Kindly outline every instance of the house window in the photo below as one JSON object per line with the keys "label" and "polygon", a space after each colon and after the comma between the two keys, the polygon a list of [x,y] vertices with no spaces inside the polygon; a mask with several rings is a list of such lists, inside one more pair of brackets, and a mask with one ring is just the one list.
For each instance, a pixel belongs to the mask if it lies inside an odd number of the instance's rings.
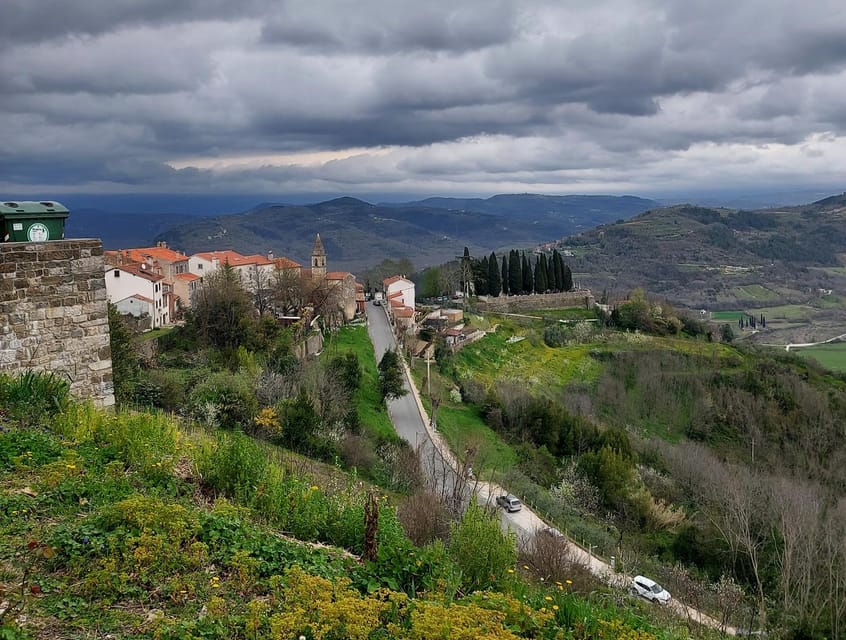
{"label": "house window", "polygon": [[114,277],[116,278],[120,277],[120,272],[118,270],[114,270]]}
{"label": "house window", "polygon": [[199,262],[197,266],[198,270],[202,270],[203,269],[203,265],[204,264],[200,263]]}

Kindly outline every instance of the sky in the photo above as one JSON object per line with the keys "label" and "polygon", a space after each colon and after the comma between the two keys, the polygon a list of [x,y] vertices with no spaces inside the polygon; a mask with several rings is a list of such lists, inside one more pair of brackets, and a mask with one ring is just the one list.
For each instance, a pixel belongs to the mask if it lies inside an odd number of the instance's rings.
{"label": "sky", "polygon": [[170,193],[227,194],[344,193],[488,195],[507,192],[631,194],[652,197],[666,194],[803,190],[836,193],[846,188],[846,2],[839,0],[282,0],[0,0],[0,198],[24,193]]}

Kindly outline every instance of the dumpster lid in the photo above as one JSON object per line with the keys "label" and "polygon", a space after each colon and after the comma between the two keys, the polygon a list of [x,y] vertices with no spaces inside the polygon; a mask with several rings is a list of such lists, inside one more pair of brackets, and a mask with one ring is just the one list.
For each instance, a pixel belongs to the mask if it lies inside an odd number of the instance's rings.
{"label": "dumpster lid", "polygon": [[58,202],[44,200],[46,201],[0,201],[0,216],[18,214],[33,214],[56,213],[61,213],[65,214],[69,213],[68,209]]}

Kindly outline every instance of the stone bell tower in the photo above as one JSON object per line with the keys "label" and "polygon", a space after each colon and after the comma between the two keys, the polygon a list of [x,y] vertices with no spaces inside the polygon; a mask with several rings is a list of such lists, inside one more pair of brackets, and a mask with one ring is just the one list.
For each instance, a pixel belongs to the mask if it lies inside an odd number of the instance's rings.
{"label": "stone bell tower", "polygon": [[318,232],[313,246],[311,256],[311,274],[313,280],[324,280],[327,271],[326,266],[326,253],[322,241]]}

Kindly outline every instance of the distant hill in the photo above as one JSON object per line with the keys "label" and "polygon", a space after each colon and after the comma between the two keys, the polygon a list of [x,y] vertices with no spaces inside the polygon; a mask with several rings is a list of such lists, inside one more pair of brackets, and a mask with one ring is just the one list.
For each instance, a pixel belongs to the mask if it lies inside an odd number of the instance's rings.
{"label": "distant hill", "polygon": [[186,214],[162,213],[123,213],[87,208],[71,209],[65,225],[65,236],[69,238],[101,238],[105,249],[117,249],[130,247],[149,246],[157,235],[176,224],[191,220],[193,216]]}
{"label": "distant hill", "polygon": [[606,288],[620,296],[635,287],[642,287],[692,307],[731,308],[741,305],[760,307],[807,300],[823,288],[846,293],[846,195],[823,199],[813,204],[776,210],[734,211],[683,205],[654,209],[623,222],[603,225],[569,238],[560,243],[577,278],[579,273],[596,292]]}
{"label": "distant hill", "polygon": [[506,217],[511,220],[518,220],[535,224],[551,223],[561,226],[564,236],[605,223],[630,217],[659,205],[655,201],[632,196],[580,195],[555,196],[538,194],[500,194],[486,199],[476,198],[466,198],[434,197],[406,204],[413,206],[422,206],[461,211],[473,211]]}
{"label": "distant hill", "polygon": [[[504,246],[525,246],[553,240],[608,219],[622,218],[645,209],[651,201],[634,198],[575,196],[562,197],[519,195],[499,196],[477,202],[488,203],[486,211],[470,207],[432,206],[426,203],[372,204],[349,196],[311,205],[282,205],[266,204],[241,214],[196,218],[162,232],[156,239],[189,253],[205,250],[230,248],[240,252],[252,253],[269,251],[306,262],[315,234],[320,233],[333,268],[360,270],[387,258],[409,257],[416,266],[435,264],[454,258],[467,245],[473,254],[483,254]],[[452,199],[432,199],[444,206]]]}

